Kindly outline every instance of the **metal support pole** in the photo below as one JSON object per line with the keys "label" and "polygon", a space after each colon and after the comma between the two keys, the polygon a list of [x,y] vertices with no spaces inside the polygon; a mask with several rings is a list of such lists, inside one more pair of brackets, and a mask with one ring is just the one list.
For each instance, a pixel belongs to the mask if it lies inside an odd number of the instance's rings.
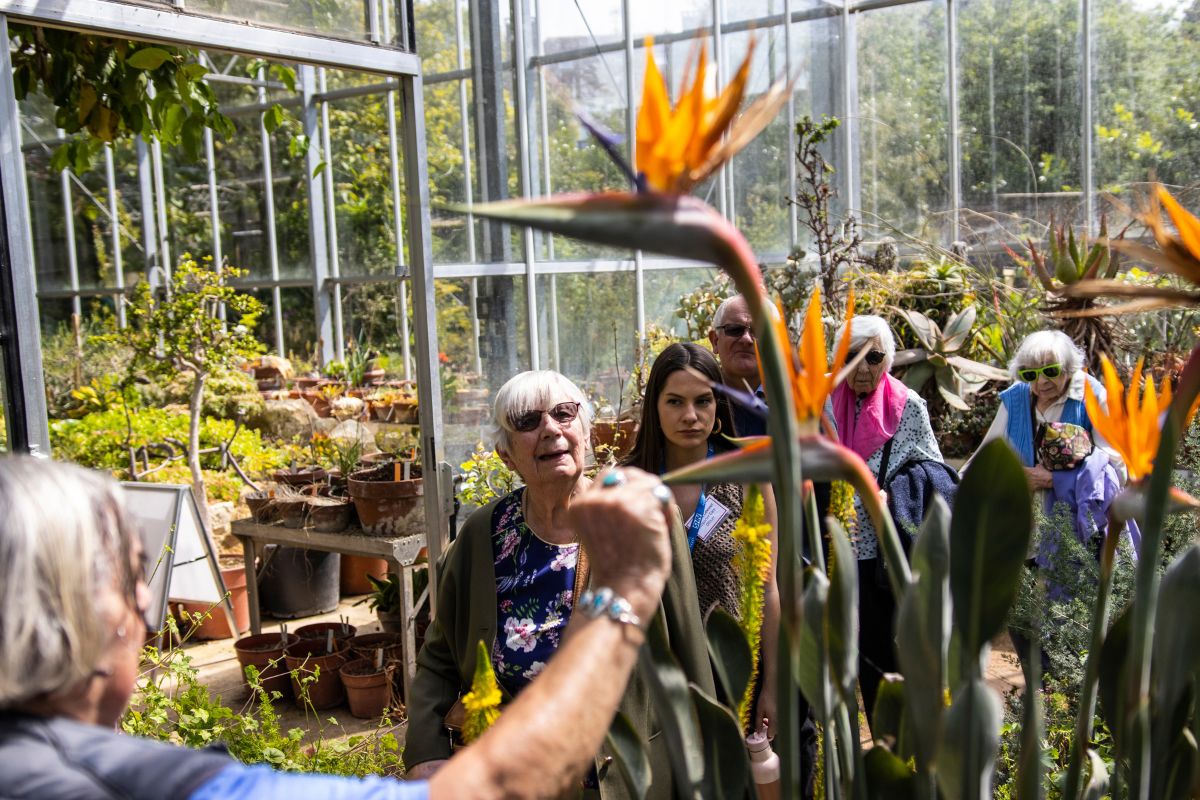
{"label": "metal support pole", "polygon": [[[27,184],[20,138],[19,119],[9,47],[0,47],[0,199],[0,350],[3,354],[4,401],[5,423],[10,451],[50,454],[50,446],[43,374],[39,315]],[[9,42],[7,17],[0,14],[0,41]]]}
{"label": "metal support pole", "polygon": [[310,65],[301,65],[299,75],[303,102],[303,130],[308,144],[305,154],[305,183],[309,206],[309,242],[312,276],[314,313],[320,364],[326,364],[334,359],[334,338],[328,278],[329,271],[328,246],[326,223],[325,196],[317,170],[322,160],[319,147],[318,112],[314,98],[317,89],[316,68]]}
{"label": "metal support pole", "polygon": [[410,278],[408,268],[405,263],[403,244],[402,194],[401,189],[397,123],[395,109],[395,91],[389,91],[386,96],[386,112],[388,128],[392,199],[393,199],[393,221],[396,245],[396,256],[395,273],[398,279],[399,324],[401,339],[405,380],[411,379],[411,362],[410,327],[408,315],[408,282]]}
{"label": "metal support pole", "polygon": [[[452,510],[452,491],[448,492],[451,474],[445,459],[442,430],[443,420],[439,366],[430,218],[428,214],[429,195],[426,168],[426,149],[422,84],[419,77],[400,77],[401,130],[405,175],[407,235],[413,287],[413,307],[416,338],[417,383],[421,406],[422,457],[425,480],[426,539],[430,569],[429,591],[436,598],[439,578],[436,567],[448,541],[448,523]],[[431,602],[431,615],[436,613]]]}
{"label": "metal support pole", "polygon": [[[723,37],[722,24],[724,16],[722,0],[711,0],[711,4],[713,48],[713,61],[716,67],[714,75],[716,86],[724,87],[725,65],[723,55]],[[717,206],[720,213],[728,219],[733,219],[733,206],[729,201],[730,164],[726,161],[717,172]]]}
{"label": "metal support pole", "polygon": [[[263,191],[265,211],[264,226],[267,234],[268,260],[271,280],[274,284],[272,288],[272,306],[276,353],[282,356],[286,355],[284,347],[281,302],[281,290],[278,284],[280,278],[277,240],[275,224],[275,215],[272,162],[270,137],[260,114],[259,121],[260,145],[263,164]],[[258,103],[266,103],[266,89],[260,85],[257,91]],[[264,70],[260,68],[257,76],[260,82],[265,79]],[[313,214],[310,207],[310,220]]]}
{"label": "metal support pole", "polygon": [[[460,147],[463,159],[464,202],[469,208],[473,202],[472,162],[469,138],[467,89],[465,80],[459,79],[458,84],[460,123]],[[469,312],[471,323],[471,353],[474,373],[482,375],[482,364],[479,344],[480,338],[480,322],[477,309],[478,287],[478,278],[470,278],[468,289]],[[460,71],[466,69],[465,44],[462,24],[463,0],[455,0],[455,33],[457,67]],[[468,263],[476,263],[475,225],[473,215],[467,214],[465,220]]]}
{"label": "metal support pole", "polygon": [[[533,194],[530,178],[529,98],[527,94],[527,61],[525,55],[526,26],[524,8],[525,0],[513,0],[513,49],[515,116],[518,144],[518,167],[520,192],[522,197],[529,197]],[[526,284],[527,328],[531,369],[540,369],[536,292],[536,273],[533,234],[529,227],[522,227]]]}
{"label": "metal support pole", "polygon": [[156,229],[156,218],[150,149],[145,140],[139,137],[136,142],[136,151],[138,164],[139,192],[143,230],[142,235],[145,254],[146,276],[151,290],[156,290],[160,285],[161,274],[165,277],[165,271],[161,262]]}
{"label": "metal support pole", "polygon": [[561,372],[562,368],[560,354],[559,323],[557,297],[557,274],[552,272],[549,276],[549,319],[552,368],[557,371]]}
{"label": "metal support pole", "polygon": [[[322,152],[326,166],[321,176],[324,190],[329,248],[329,273],[335,279],[340,277],[340,259],[335,197],[329,111],[329,101],[321,101]],[[342,290],[341,283],[335,280],[332,291],[333,296],[332,303],[334,350],[336,359],[340,361],[345,359]],[[320,94],[326,93],[326,70],[322,67],[317,70]]]}
{"label": "metal support pole", "polygon": [[1094,235],[1097,231],[1095,207],[1095,192],[1093,164],[1093,145],[1092,124],[1093,84],[1092,23],[1091,4],[1089,0],[1080,0],[1080,21],[1082,53],[1081,76],[1082,80],[1081,93],[1081,169],[1084,221],[1088,235]]}
{"label": "metal support pole", "polygon": [[841,40],[842,45],[843,119],[842,131],[845,162],[843,190],[847,209],[861,215],[861,179],[858,175],[857,142],[860,128],[857,96],[857,60],[855,20],[850,11],[850,0],[843,0]]}
{"label": "metal support pole", "polygon": [[161,143],[155,138],[151,143],[151,151],[153,174],[155,190],[155,208],[157,220],[156,230],[158,238],[163,268],[168,279],[173,271],[173,263],[171,259],[166,208],[166,198]]}
{"label": "metal support pole", "polygon": [[[788,187],[785,195],[791,199],[797,190],[797,171],[795,155],[797,145],[795,95],[794,89],[789,95],[786,107],[788,148],[786,154]],[[793,71],[792,52],[792,35],[793,27],[791,7],[791,0],[783,0],[784,22],[785,75],[791,80]],[[798,246],[799,234],[799,220],[794,208],[788,205],[789,229],[789,253]]]}
{"label": "metal support pole", "polygon": [[957,8],[955,0],[946,0],[947,62],[947,91],[949,118],[948,123],[948,149],[951,222],[949,232],[951,242],[958,241],[960,224],[959,216],[962,205],[961,184],[961,153],[959,124],[957,38]]}
{"label": "metal support pole", "polygon": [[[71,301],[73,314],[81,318],[81,301],[79,293],[80,288],[74,219],[74,212],[71,185],[71,173],[69,169],[64,168],[59,175],[64,217],[64,230],[66,242],[69,287],[72,293]],[[65,138],[66,133],[59,128],[58,134],[60,138]]]}
{"label": "metal support pole", "polygon": [[[631,16],[631,0],[622,0],[622,20],[625,44],[625,68],[627,103],[626,102],[627,156],[631,165],[636,165],[636,115],[634,75],[633,67],[634,49]],[[639,341],[644,340],[646,326],[645,319],[644,274],[642,253],[639,249],[634,255],[635,307],[635,321],[637,334]]]}
{"label": "metal support pole", "polygon": [[119,293],[114,302],[118,326],[121,330],[126,326],[125,289],[121,235],[121,228],[119,218],[115,174],[115,168],[112,145],[106,144],[104,149],[108,205],[111,228],[110,235],[115,282]]}
{"label": "metal support pole", "polygon": [[[203,132],[210,208],[210,231],[212,247],[212,255],[214,268],[217,274],[222,275],[224,268],[224,262],[222,241],[214,143],[212,130],[206,127]],[[227,310],[223,302],[218,311],[220,320],[225,321]]]}

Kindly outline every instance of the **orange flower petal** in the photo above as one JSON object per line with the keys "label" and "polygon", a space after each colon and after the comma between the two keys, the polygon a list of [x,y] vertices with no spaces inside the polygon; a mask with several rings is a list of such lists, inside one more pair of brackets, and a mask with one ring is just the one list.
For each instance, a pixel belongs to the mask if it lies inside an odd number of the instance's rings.
{"label": "orange flower petal", "polygon": [[1194,258],[1200,259],[1200,220],[1185,210],[1165,188],[1160,185],[1157,189],[1157,197],[1163,205],[1179,233],[1181,243]]}

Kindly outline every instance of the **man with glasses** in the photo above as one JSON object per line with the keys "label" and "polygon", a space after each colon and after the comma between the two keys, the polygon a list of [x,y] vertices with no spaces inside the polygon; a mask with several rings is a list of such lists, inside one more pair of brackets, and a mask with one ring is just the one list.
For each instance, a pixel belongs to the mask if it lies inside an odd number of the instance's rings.
{"label": "man with glasses", "polygon": [[[739,294],[728,298],[721,303],[714,316],[712,329],[709,333],[709,340],[720,364],[723,382],[727,386],[744,393],[752,393],[760,400],[765,400],[751,316],[745,298]],[[766,420],[736,402],[732,404],[734,425],[738,436],[755,436],[766,435]]]}

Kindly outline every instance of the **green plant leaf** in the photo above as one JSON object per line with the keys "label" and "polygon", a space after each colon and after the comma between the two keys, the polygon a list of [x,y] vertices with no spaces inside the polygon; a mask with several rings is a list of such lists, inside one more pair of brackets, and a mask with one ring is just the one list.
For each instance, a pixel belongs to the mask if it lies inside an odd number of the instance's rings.
{"label": "green plant leaf", "polygon": [[1200,668],[1200,545],[1192,545],[1168,567],[1162,578],[1159,590],[1159,607],[1172,610],[1170,623],[1156,628],[1153,644],[1154,692],[1159,720],[1169,717],[1165,710],[1177,708],[1192,685]]}
{"label": "green plant leaf", "polygon": [[946,713],[944,736],[940,749],[937,774],[938,784],[946,800],[976,800],[990,796],[990,785],[995,756],[1000,742],[999,732],[1003,717],[999,699],[980,677],[970,678],[958,688],[952,704]]}
{"label": "green plant leaf", "polygon": [[905,696],[904,687],[905,679],[899,674],[886,673],[879,683],[872,718],[871,732],[873,741],[896,741],[895,751],[903,755],[904,726],[906,722]]}
{"label": "green plant leaf", "polygon": [[1128,665],[1130,653],[1132,618],[1131,607],[1127,607],[1113,621],[1109,627],[1101,651],[1099,665],[1098,695],[1103,717],[1107,723],[1113,738],[1116,753],[1120,756],[1127,754],[1128,736],[1128,725],[1132,711],[1135,691],[1131,685]]}
{"label": "green plant leaf", "polygon": [[651,767],[646,750],[646,745],[626,715],[618,710],[606,738],[606,743],[618,767],[628,794],[637,800],[644,800],[649,790],[652,778]]}
{"label": "green plant leaf", "polygon": [[972,665],[967,675],[979,674],[979,661],[984,647],[1001,628],[1014,598],[1029,546],[1033,521],[1030,494],[1024,471],[1014,452],[1004,440],[997,439],[981,448],[963,478],[956,495],[955,510],[951,523],[950,579],[955,625],[963,634],[964,658]]}
{"label": "green plant leaf", "polygon": [[137,50],[126,58],[126,65],[142,70],[152,70],[156,69],[172,57],[171,53],[163,49],[155,47],[144,47]]}
{"label": "green plant leaf", "polygon": [[829,581],[823,572],[814,568],[808,568],[805,573],[798,646],[799,656],[796,663],[797,680],[803,693],[820,719],[827,719],[831,713],[832,701],[832,685],[828,676],[828,666],[824,656],[826,652],[825,616],[829,590]]}
{"label": "green plant leaf", "polygon": [[826,632],[832,676],[837,683],[842,697],[852,696],[857,676],[858,650],[858,562],[845,531],[837,521],[831,518],[828,522],[828,530],[830,537],[830,582],[826,614]]}
{"label": "green plant leaf", "polygon": [[960,396],[961,387],[953,368],[948,367],[935,369],[936,383],[939,393],[949,406],[957,410],[966,412],[970,410],[970,406]]}
{"label": "green plant leaf", "polygon": [[934,763],[941,738],[947,658],[951,627],[951,609],[948,576],[950,561],[950,512],[943,499],[935,497],[912,551],[911,565],[913,581],[899,604],[896,629],[896,642],[899,665],[905,675],[904,688],[914,735],[913,750],[919,764],[926,770]]}
{"label": "green plant leaf", "polygon": [[967,307],[959,311],[949,320],[944,331],[944,340],[943,352],[950,353],[957,351],[966,343],[976,322],[976,309],[974,305],[968,305]]}
{"label": "green plant leaf", "polygon": [[690,797],[704,778],[704,750],[696,712],[690,698],[687,678],[671,652],[662,615],[658,613],[647,628],[647,641],[640,651],[639,669],[650,692],[667,746],[668,754],[677,792]]}
{"label": "green plant leaf", "polygon": [[707,643],[715,674],[726,697],[733,704],[738,703],[744,695],[752,674],[752,654],[744,633],[736,620],[729,613],[718,607],[710,614],[706,623]]}
{"label": "green plant leaf", "polygon": [[1107,768],[1103,760],[1095,750],[1089,748],[1087,752],[1088,760],[1088,776],[1083,795],[1084,800],[1101,800],[1109,788],[1109,776]]}
{"label": "green plant leaf", "polygon": [[263,112],[262,120],[265,128],[268,133],[274,133],[282,123],[284,119],[284,111],[281,105],[275,103]]}
{"label": "green plant leaf", "polygon": [[928,381],[928,380],[934,376],[935,370],[933,366],[927,361],[923,361],[914,364],[907,368],[902,379],[907,387],[916,391],[920,391]]}
{"label": "green plant leaf", "polygon": [[916,797],[914,774],[907,764],[885,746],[877,744],[864,755],[863,761],[868,790],[867,795],[870,800],[912,800]]}
{"label": "green plant leaf", "polygon": [[747,752],[740,726],[732,711],[706,695],[694,684],[690,684],[689,691],[699,722],[704,750],[704,776],[702,797],[733,798],[742,795],[749,787],[750,770]]}
{"label": "green plant leaf", "polygon": [[1200,754],[1191,731],[1184,727],[1168,749],[1164,754],[1165,747],[1152,751],[1152,757],[1155,761],[1153,772],[1154,784],[1152,788],[1152,796],[1164,800],[1184,800],[1195,796],[1192,791],[1200,765]]}
{"label": "green plant leaf", "polygon": [[921,312],[911,309],[896,308],[896,310],[905,320],[915,333],[924,349],[934,352],[942,352],[943,338],[942,332],[937,323]]}

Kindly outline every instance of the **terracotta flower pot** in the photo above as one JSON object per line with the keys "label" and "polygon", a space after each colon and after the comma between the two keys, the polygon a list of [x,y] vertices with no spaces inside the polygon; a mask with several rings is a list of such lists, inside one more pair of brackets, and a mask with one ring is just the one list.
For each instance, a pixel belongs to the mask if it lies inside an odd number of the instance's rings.
{"label": "terracotta flower pot", "polygon": [[285,527],[294,529],[303,527],[308,507],[307,501],[303,498],[281,499],[276,498],[273,503],[279,517]]}
{"label": "terracotta flower pot", "polygon": [[304,487],[325,482],[329,473],[324,469],[316,466],[310,466],[297,469],[279,470],[272,473],[271,478],[278,483],[294,487]]}
{"label": "terracotta flower pot", "polygon": [[307,688],[309,701],[314,709],[321,710],[338,705],[345,700],[345,692],[338,670],[345,661],[349,646],[345,640],[334,639],[332,652],[326,652],[327,641],[323,638],[319,640],[301,639],[287,647],[284,651],[288,670],[294,673],[291,677],[293,691],[299,702],[302,696],[302,681],[319,669],[319,674],[316,678],[303,684]]}
{"label": "terracotta flower pot", "polygon": [[277,510],[272,502],[270,494],[260,491],[246,495],[245,502],[253,518],[260,524],[268,524],[278,519]]}
{"label": "terracotta flower pot", "polygon": [[[209,640],[233,638],[235,634],[229,627],[229,623],[222,604],[213,605],[206,602],[186,602],[173,603],[176,608],[181,608],[194,616],[208,613],[208,618],[192,630],[191,638],[199,640]],[[221,573],[233,607],[235,622],[238,634],[249,629],[249,613],[247,593],[245,566],[222,567]]]}
{"label": "terracotta flower pot", "polygon": [[373,659],[375,651],[381,648],[385,649],[385,661],[390,648],[399,647],[401,643],[401,636],[396,633],[381,632],[377,633],[356,635],[349,640],[352,658]]}
{"label": "terracotta flower pot", "polygon": [[340,588],[342,596],[369,594],[373,589],[367,578],[367,574],[383,580],[388,571],[387,559],[347,555],[343,554],[341,565]]}
{"label": "terracotta flower pot", "polygon": [[279,691],[285,697],[292,697],[292,683],[289,677],[284,654],[285,644],[292,644],[298,642],[300,637],[287,633],[286,638],[277,633],[270,633],[245,637],[235,642],[234,647],[239,663],[242,668],[242,680],[248,692],[250,687],[245,675],[245,667],[252,665],[258,669],[262,686],[269,692]]}
{"label": "terracotta flower pot", "polygon": [[591,434],[591,440],[594,450],[601,448],[611,448],[615,458],[620,459],[629,454],[635,442],[638,424],[636,420],[628,419],[619,420],[597,420],[592,423]]}
{"label": "terracotta flower pot", "polygon": [[352,507],[348,500],[343,502],[324,502],[308,501],[306,510],[307,515],[303,526],[319,532],[339,532],[345,530],[349,525]]}
{"label": "terracotta flower pot", "polygon": [[335,639],[349,640],[354,638],[357,630],[356,626],[337,622],[322,622],[305,625],[296,629],[295,633],[300,639],[326,641],[328,631],[333,631]]}
{"label": "terracotta flower pot", "polygon": [[352,715],[361,718],[372,718],[380,716],[387,707],[392,705],[393,699],[391,672],[393,668],[386,666],[378,671],[369,659],[360,659],[343,664],[340,671]]}
{"label": "terracotta flower pot", "polygon": [[350,495],[355,504],[363,530],[372,535],[397,537],[414,535],[424,532],[425,522],[423,495],[423,483],[419,466],[413,464],[409,480],[394,480],[396,464],[386,464],[376,468],[361,470],[350,475],[348,484]]}

